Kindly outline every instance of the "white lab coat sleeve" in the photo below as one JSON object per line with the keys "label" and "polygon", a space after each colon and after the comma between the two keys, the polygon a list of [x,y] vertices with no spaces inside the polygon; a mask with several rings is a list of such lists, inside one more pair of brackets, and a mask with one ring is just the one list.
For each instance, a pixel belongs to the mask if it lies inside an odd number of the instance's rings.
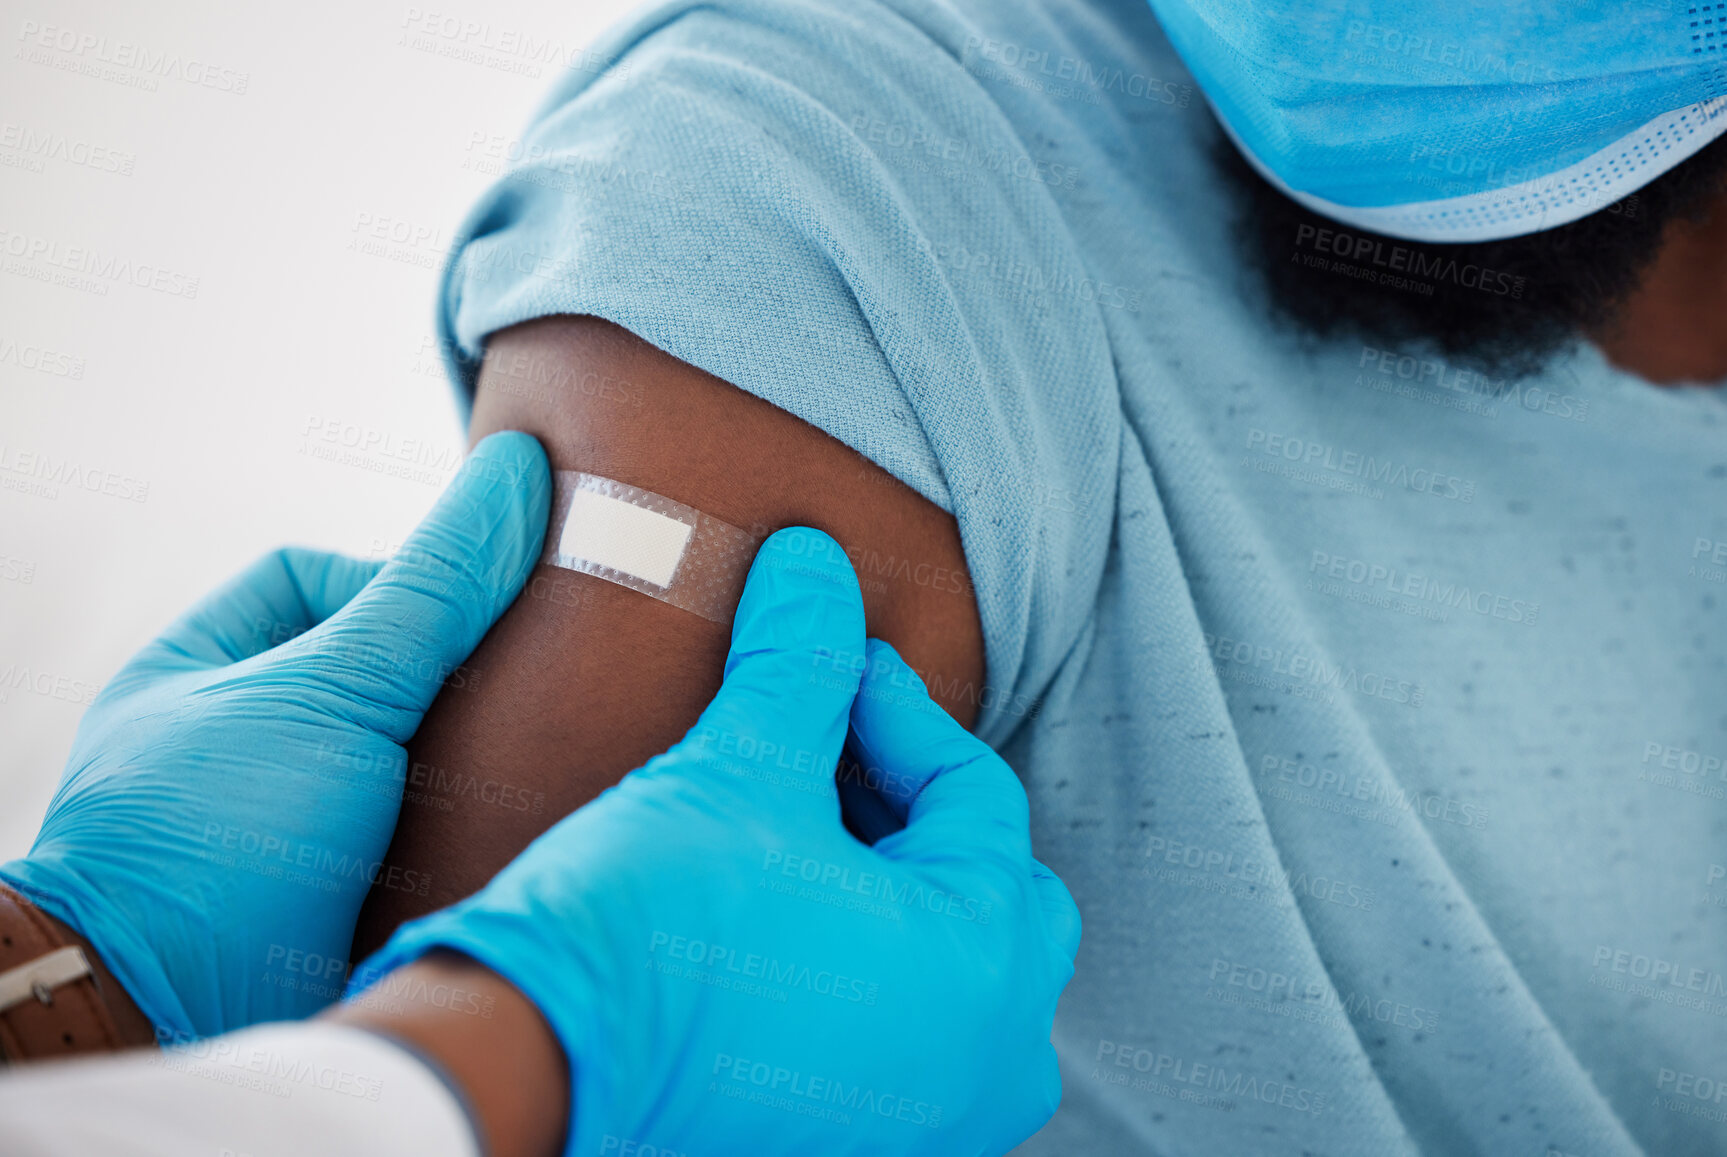
{"label": "white lab coat sleeve", "polygon": [[466,1109],[438,1072],[402,1045],[356,1027],[316,1021],[265,1025],[164,1050],[142,1049],[109,1057],[38,1063],[0,1071],[0,1148],[10,1157],[187,1157],[302,1157],[309,1154],[362,1157],[479,1157],[479,1146]]}

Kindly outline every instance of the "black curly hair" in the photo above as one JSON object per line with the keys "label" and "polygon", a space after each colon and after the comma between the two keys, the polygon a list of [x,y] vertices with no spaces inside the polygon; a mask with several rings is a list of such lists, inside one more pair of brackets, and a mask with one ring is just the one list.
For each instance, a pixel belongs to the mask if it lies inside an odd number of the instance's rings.
{"label": "black curly hair", "polygon": [[1582,336],[1607,328],[1655,256],[1668,223],[1704,217],[1727,176],[1727,137],[1722,137],[1623,200],[1565,226],[1506,240],[1448,244],[1407,242],[1339,224],[1303,208],[1260,177],[1220,131],[1212,151],[1236,200],[1235,231],[1249,266],[1256,269],[1273,309],[1304,332],[1325,337],[1354,335],[1384,346],[1415,345],[1504,376],[1527,375]]}

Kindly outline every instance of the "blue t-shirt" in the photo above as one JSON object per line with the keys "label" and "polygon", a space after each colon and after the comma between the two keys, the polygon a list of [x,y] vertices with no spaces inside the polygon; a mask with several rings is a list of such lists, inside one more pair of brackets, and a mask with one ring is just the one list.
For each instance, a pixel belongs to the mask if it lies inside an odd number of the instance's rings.
{"label": "blue t-shirt", "polygon": [[1141,0],[684,0],[651,8],[580,57],[510,154],[516,166],[476,211],[444,287],[443,331],[471,357],[493,330],[545,314],[594,314],[822,428],[870,457],[958,518],[978,599],[989,667],[979,731],[1012,762],[1031,796],[1035,851],[1068,882],[1084,914],[1085,938],[1055,1025],[1066,1091],[1060,1113],[1023,1151],[1035,1154],[1678,1154],[1727,1150],[1727,649],[1727,409],[1710,390],[1657,388],[1614,370],[1587,346],[1529,380],[1496,383],[1413,350],[1301,339],[1269,319],[1234,239],[1205,104]]}

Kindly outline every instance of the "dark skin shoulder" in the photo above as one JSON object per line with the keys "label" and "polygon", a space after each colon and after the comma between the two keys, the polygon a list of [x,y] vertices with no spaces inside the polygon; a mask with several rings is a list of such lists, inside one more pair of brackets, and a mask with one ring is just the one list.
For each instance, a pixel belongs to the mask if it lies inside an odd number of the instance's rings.
{"label": "dark skin shoulder", "polygon": [[[935,699],[964,725],[972,726],[984,673],[983,636],[954,518],[828,434],[598,318],[561,316],[537,320],[498,333],[489,341],[470,430],[473,441],[505,428],[530,432],[544,444],[554,470],[582,470],[650,490],[761,535],[792,524],[820,528],[842,545],[859,573],[869,633],[890,642],[929,683]],[[452,675],[412,741],[404,802],[387,860],[362,914],[353,959],[374,950],[400,922],[456,901],[481,887],[537,835],[685,735],[720,685],[730,629],[630,589],[562,568],[542,566],[463,668]]]}

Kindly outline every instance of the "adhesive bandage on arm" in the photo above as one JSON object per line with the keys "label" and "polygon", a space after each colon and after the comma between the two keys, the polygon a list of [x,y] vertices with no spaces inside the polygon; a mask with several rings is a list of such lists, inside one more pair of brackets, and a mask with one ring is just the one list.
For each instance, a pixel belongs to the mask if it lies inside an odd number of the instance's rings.
{"label": "adhesive bandage on arm", "polygon": [[584,472],[560,471],[554,473],[554,499],[542,562],[595,576],[630,588],[717,623],[730,623],[760,541],[756,536],[684,504],[640,488]]}

